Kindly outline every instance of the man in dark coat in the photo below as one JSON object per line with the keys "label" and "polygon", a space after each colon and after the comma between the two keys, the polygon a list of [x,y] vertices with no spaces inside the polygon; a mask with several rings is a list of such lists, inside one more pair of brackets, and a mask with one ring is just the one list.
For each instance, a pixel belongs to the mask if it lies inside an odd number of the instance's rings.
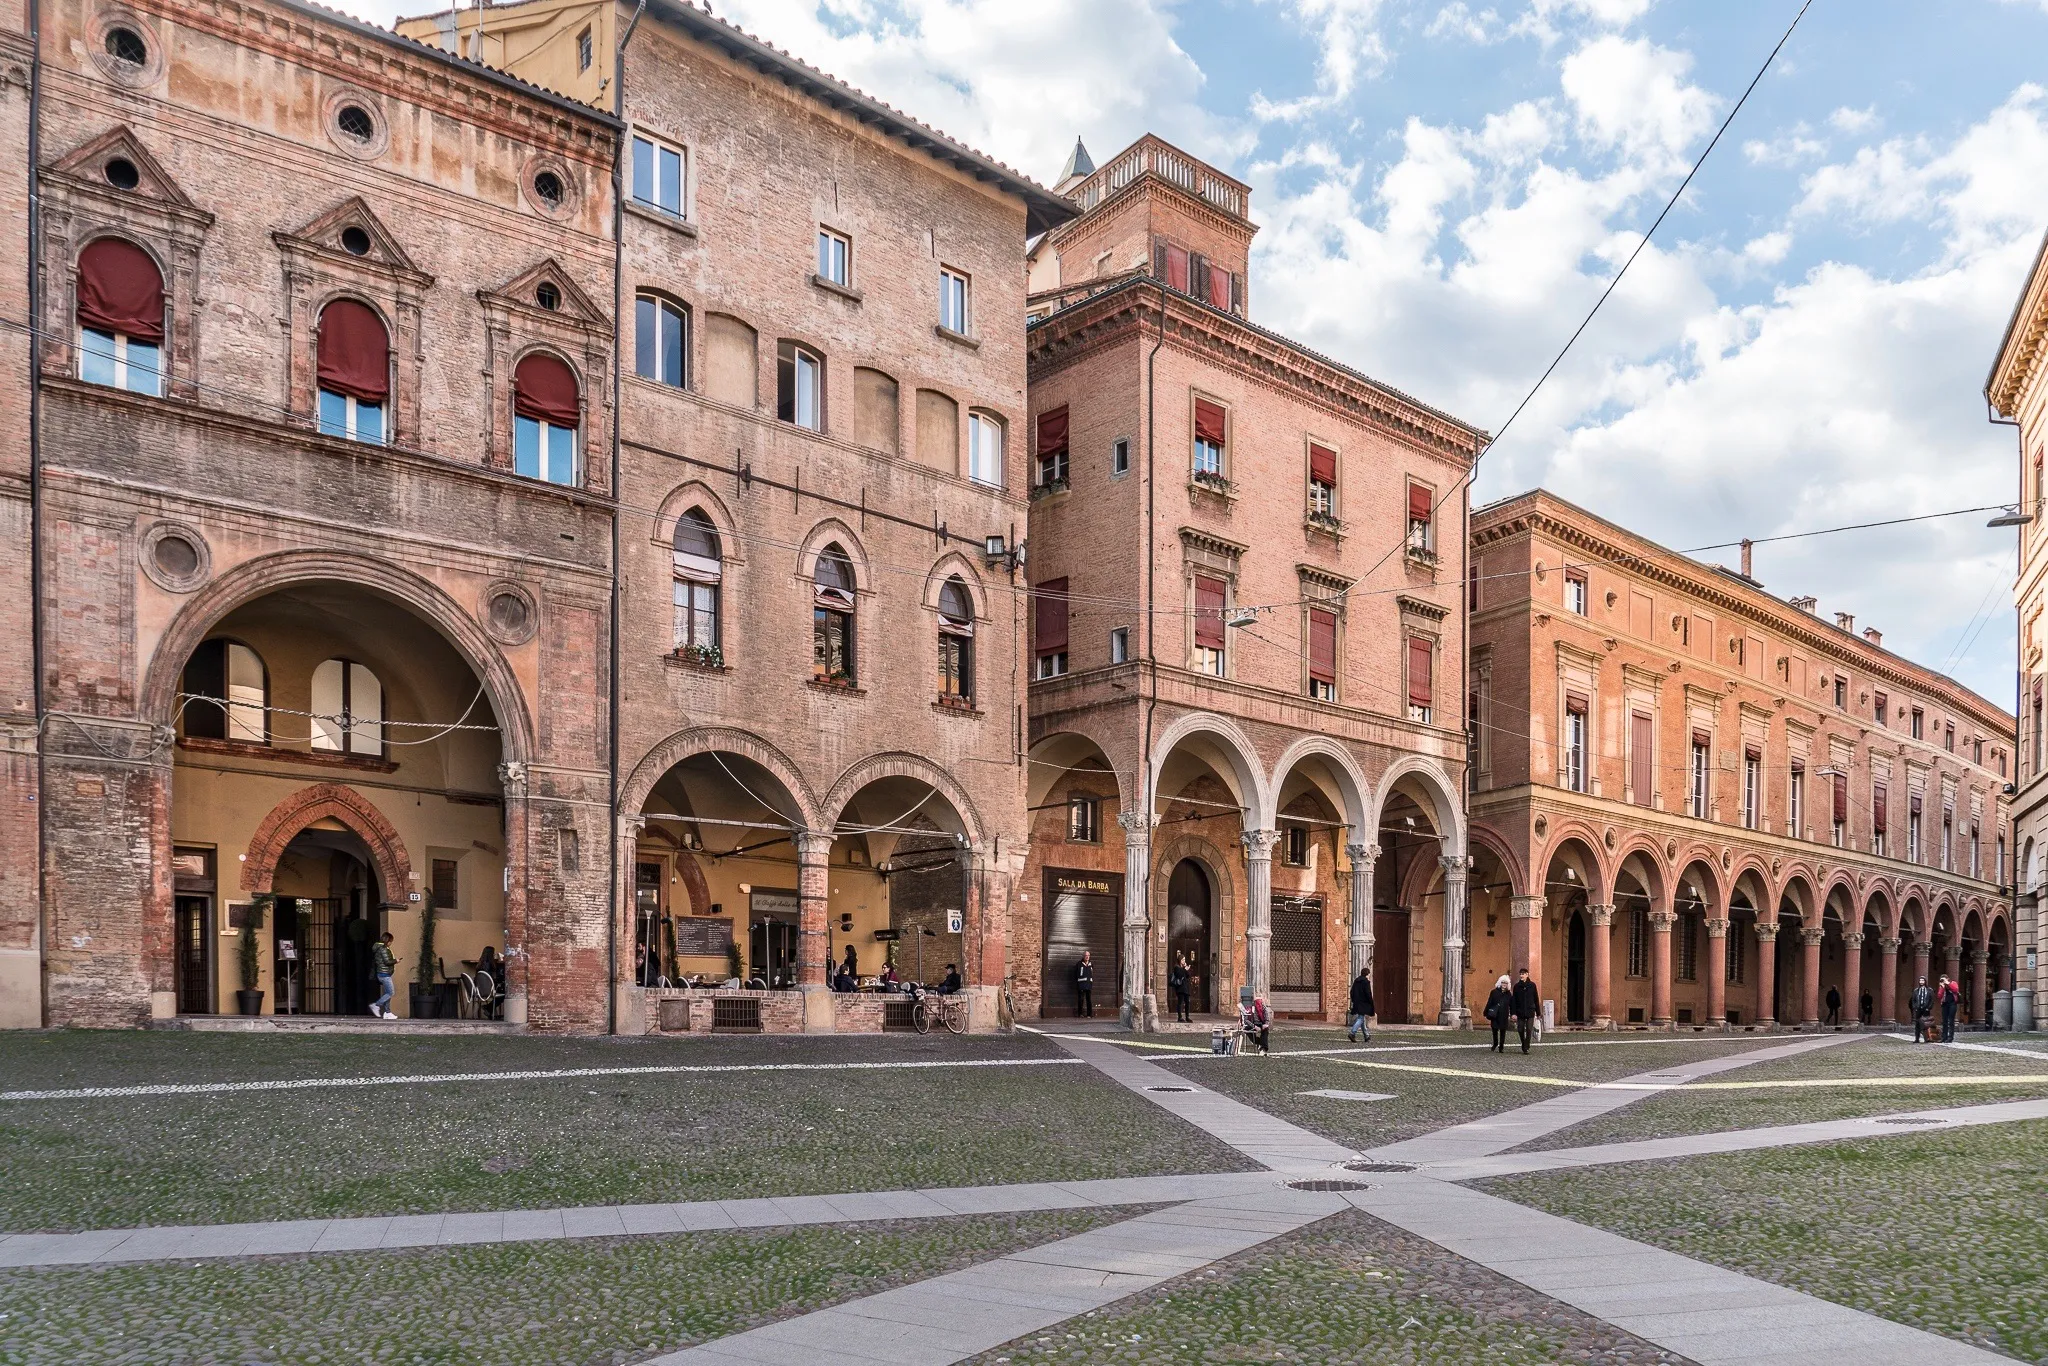
{"label": "man in dark coat", "polygon": [[1537,988],[1526,968],[1521,970],[1513,989],[1512,1002],[1522,1052],[1526,1054],[1530,1051],[1532,1036],[1539,1020],[1541,1007]]}
{"label": "man in dark coat", "polygon": [[1826,994],[1825,1000],[1827,1008],[1827,1015],[1825,1023],[1830,1026],[1840,1026],[1840,1012],[1842,1001],[1841,993],[1837,987],[1830,986]]}
{"label": "man in dark coat", "polygon": [[1914,1043],[1926,1042],[1928,1020],[1933,1008],[1934,996],[1925,979],[1921,976],[1909,999],[1914,1026]]}
{"label": "man in dark coat", "polygon": [[1368,968],[1362,967],[1350,987],[1350,1020],[1347,1036],[1354,1042],[1370,1042],[1370,1020],[1376,1012]]}
{"label": "man in dark coat", "polygon": [[1961,989],[1956,982],[1944,975],[1937,995],[1941,1017],[1941,1042],[1953,1044],[1958,1013],[1962,997]]}
{"label": "man in dark coat", "polygon": [[1092,992],[1094,976],[1090,952],[1085,950],[1074,970],[1074,979],[1078,1001],[1078,1012],[1081,1016],[1093,1018]]}

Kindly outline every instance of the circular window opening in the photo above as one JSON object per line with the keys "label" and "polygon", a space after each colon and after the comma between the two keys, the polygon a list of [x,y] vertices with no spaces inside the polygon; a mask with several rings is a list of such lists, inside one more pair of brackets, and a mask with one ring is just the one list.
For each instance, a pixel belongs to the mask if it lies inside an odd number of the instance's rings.
{"label": "circular window opening", "polygon": [[350,255],[365,256],[369,253],[372,244],[368,233],[360,226],[351,226],[344,229],[340,236],[341,245]]}
{"label": "circular window opening", "polygon": [[561,301],[559,291],[552,283],[542,283],[536,288],[535,299],[539,306],[550,311],[558,310]]}
{"label": "circular window opening", "polygon": [[553,171],[542,171],[533,176],[532,187],[537,197],[550,209],[559,209],[564,201],[565,190],[562,180]]}
{"label": "circular window opening", "polygon": [[104,167],[104,175],[109,184],[118,189],[126,191],[137,188],[140,178],[138,169],[133,162],[125,158],[116,157],[109,160]]}
{"label": "circular window opening", "polygon": [[197,572],[200,562],[199,550],[190,541],[179,535],[167,534],[158,539],[152,552],[155,564],[166,576],[181,580]]}
{"label": "circular window opening", "polygon": [[376,130],[375,122],[370,113],[360,105],[351,103],[342,106],[336,116],[336,126],[343,135],[360,144],[368,145],[374,138]]}
{"label": "circular window opening", "polygon": [[525,599],[516,593],[502,592],[491,597],[488,610],[490,622],[500,635],[511,637],[523,636],[529,627],[532,612]]}
{"label": "circular window opening", "polygon": [[134,29],[124,26],[114,26],[107,31],[105,39],[105,51],[118,62],[140,68],[148,62],[148,47],[141,35]]}

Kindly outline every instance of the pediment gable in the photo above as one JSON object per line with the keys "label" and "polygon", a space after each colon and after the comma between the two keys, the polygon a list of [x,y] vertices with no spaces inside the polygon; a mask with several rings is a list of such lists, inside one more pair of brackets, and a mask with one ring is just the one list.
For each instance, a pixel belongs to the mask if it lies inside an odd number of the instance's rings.
{"label": "pediment gable", "polygon": [[[160,162],[128,127],[124,125],[107,130],[44,168],[44,176],[67,182],[72,188],[129,200],[139,199],[172,214],[212,222],[212,216],[199,209]],[[135,184],[125,184],[123,164],[133,172]]]}
{"label": "pediment gable", "polygon": [[[609,322],[606,316],[583,290],[577,286],[554,258],[545,258],[498,288],[478,291],[481,301],[535,314],[572,325],[587,328],[609,328]],[[543,302],[543,286],[553,288],[553,306]]]}
{"label": "pediment gable", "polygon": [[279,231],[273,236],[281,247],[311,251],[317,254],[342,257],[355,263],[376,266],[398,275],[410,277],[424,287],[432,279],[418,268],[362,195],[350,197],[294,232]]}

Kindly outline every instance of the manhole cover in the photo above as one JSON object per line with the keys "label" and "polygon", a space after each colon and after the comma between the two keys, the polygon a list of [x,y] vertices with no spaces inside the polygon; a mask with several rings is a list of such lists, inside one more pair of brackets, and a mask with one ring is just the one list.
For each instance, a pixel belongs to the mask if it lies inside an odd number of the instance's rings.
{"label": "manhole cover", "polygon": [[1362,1172],[1389,1173],[1413,1172],[1418,1168],[1413,1164],[1390,1162],[1379,1162],[1361,1160],[1348,1162],[1344,1164],[1346,1170]]}
{"label": "manhole cover", "polygon": [[1147,1086],[1146,1090],[1154,1092],[1181,1093],[1190,1093],[1197,1089],[1190,1086],[1164,1085]]}
{"label": "manhole cover", "polygon": [[1288,1188],[1299,1191],[1323,1192],[1354,1191],[1371,1189],[1367,1183],[1342,1179],[1321,1178],[1296,1180],[1287,1182]]}
{"label": "manhole cover", "polygon": [[1929,1118],[1903,1117],[1895,1118],[1879,1118],[1876,1123],[1899,1126],[1916,1126],[1939,1125],[1942,1121]]}

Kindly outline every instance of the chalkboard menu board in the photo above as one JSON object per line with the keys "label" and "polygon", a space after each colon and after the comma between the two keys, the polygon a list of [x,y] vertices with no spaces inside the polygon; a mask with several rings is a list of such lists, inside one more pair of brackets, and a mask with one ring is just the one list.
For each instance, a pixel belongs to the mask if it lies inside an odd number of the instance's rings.
{"label": "chalkboard menu board", "polygon": [[710,919],[693,917],[674,920],[676,953],[680,957],[710,957],[725,958],[733,941],[731,920],[723,918]]}

